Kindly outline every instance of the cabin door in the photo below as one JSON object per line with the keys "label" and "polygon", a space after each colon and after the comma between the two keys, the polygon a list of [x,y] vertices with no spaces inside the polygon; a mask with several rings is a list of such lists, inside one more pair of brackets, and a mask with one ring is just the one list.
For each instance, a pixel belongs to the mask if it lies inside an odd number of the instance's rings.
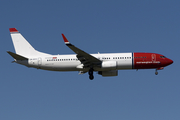
{"label": "cabin door", "polygon": [[152,61],[155,62],[156,60],[156,56],[157,55],[153,54],[150,56],[152,57]]}

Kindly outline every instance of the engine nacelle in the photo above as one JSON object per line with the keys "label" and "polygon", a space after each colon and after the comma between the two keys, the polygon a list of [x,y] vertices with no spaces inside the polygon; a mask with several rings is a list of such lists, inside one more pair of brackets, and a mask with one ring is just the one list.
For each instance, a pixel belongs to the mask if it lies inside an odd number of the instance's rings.
{"label": "engine nacelle", "polygon": [[104,77],[113,76],[117,76],[118,75],[118,71],[116,70],[113,70],[109,71],[99,71],[98,74],[102,75]]}
{"label": "engine nacelle", "polygon": [[106,61],[102,62],[102,63],[101,67],[108,70],[115,70],[117,67],[117,62],[115,61]]}

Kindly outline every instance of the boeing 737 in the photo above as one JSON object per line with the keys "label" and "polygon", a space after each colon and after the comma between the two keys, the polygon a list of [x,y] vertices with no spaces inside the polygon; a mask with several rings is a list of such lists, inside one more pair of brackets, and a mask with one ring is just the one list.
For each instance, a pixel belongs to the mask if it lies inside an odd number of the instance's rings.
{"label": "boeing 737", "polygon": [[118,74],[118,70],[133,69],[155,69],[155,74],[157,75],[158,74],[157,70],[162,70],[164,67],[169,65],[173,63],[172,59],[167,58],[163,55],[154,53],[137,52],[125,53],[117,53],[89,54],[71,44],[65,36],[66,35],[62,34],[65,44],[76,54],[68,55],[53,55],[37,51],[30,44],[20,33],[16,28],[9,28],[10,32],[13,43],[15,49],[15,53],[8,51],[6,52],[8,53],[14,58],[14,62],[29,67],[46,70],[55,71],[79,71],[79,74],[83,74],[88,72],[90,81],[94,79],[94,77],[93,73],[96,72],[104,77],[111,76],[117,76]]}

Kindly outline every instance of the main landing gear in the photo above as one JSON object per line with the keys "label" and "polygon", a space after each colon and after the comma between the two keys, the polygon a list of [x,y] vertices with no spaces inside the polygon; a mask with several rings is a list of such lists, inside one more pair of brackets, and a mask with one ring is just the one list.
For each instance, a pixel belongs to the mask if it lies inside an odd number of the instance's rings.
{"label": "main landing gear", "polygon": [[89,75],[89,79],[92,80],[94,79],[93,72],[93,68],[90,68],[89,73],[88,71]]}

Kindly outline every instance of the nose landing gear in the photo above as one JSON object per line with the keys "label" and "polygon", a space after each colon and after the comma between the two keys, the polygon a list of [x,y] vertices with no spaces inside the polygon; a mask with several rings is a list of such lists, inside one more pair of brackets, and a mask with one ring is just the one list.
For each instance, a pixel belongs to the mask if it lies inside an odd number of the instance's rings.
{"label": "nose landing gear", "polygon": [[89,73],[89,79],[92,80],[94,79],[93,72],[93,68],[91,68],[88,73]]}
{"label": "nose landing gear", "polygon": [[156,68],[155,75],[158,75],[157,69]]}
{"label": "nose landing gear", "polygon": [[161,68],[157,68],[155,72],[155,75],[159,75],[158,74],[157,70],[163,70],[165,68],[163,67],[159,67]]}

